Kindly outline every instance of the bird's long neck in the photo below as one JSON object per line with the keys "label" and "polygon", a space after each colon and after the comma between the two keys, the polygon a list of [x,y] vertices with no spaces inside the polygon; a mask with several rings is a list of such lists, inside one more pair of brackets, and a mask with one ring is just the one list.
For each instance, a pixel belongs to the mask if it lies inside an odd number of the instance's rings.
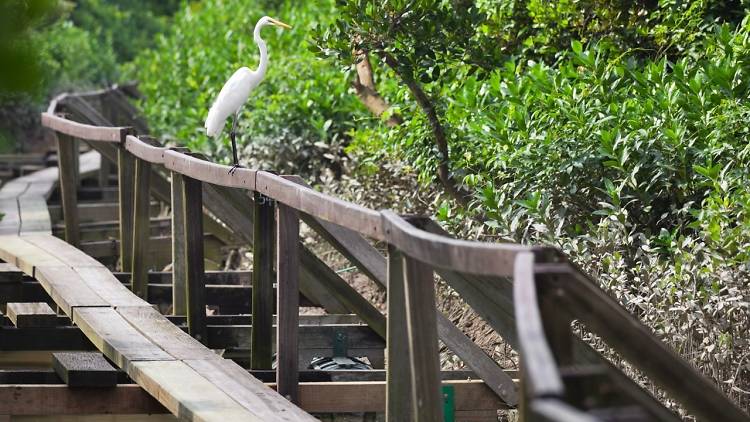
{"label": "bird's long neck", "polygon": [[260,58],[259,65],[256,71],[262,78],[265,75],[267,67],[268,60],[267,47],[265,41],[261,37],[260,33],[261,29],[261,25],[256,25],[254,32],[254,40],[258,46],[260,54]]}

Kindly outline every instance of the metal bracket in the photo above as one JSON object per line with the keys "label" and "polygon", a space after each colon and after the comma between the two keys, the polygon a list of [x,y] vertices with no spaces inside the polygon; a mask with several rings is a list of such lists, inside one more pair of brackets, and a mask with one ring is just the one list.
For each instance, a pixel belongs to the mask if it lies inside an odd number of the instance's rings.
{"label": "metal bracket", "polygon": [[273,205],[276,201],[272,198],[266,196],[258,192],[258,196],[257,200],[259,205]]}

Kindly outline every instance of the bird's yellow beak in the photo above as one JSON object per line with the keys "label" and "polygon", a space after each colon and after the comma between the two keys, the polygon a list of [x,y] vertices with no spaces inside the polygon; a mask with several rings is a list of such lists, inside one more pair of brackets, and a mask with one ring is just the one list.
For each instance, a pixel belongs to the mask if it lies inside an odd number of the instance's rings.
{"label": "bird's yellow beak", "polygon": [[269,20],[273,25],[286,29],[291,29],[293,28],[289,25],[285,23],[275,19],[271,18],[269,18]]}

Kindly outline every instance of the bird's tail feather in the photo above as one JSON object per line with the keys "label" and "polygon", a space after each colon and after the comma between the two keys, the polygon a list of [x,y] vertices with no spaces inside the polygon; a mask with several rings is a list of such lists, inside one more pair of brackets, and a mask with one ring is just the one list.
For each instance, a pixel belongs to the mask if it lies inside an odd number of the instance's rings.
{"label": "bird's tail feather", "polygon": [[207,135],[211,137],[215,137],[220,133],[223,128],[225,119],[221,119],[215,107],[211,107],[209,111],[208,116],[205,123],[205,127]]}

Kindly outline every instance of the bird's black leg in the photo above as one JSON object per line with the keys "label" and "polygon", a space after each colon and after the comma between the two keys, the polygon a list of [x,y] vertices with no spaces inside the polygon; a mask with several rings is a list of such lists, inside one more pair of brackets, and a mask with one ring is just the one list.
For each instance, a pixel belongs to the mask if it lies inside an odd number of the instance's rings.
{"label": "bird's black leg", "polygon": [[233,117],[232,129],[230,133],[231,142],[232,146],[233,158],[233,167],[229,170],[229,174],[233,174],[237,168],[241,167],[239,163],[236,142],[236,129],[237,125],[238,115],[236,112]]}

